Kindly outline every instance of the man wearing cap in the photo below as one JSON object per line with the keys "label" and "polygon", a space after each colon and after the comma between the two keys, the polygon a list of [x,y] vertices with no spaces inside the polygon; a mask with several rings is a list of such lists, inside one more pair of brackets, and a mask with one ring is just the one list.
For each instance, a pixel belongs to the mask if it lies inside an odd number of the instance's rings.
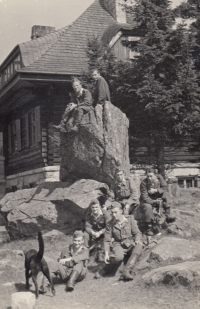
{"label": "man wearing cap", "polygon": [[123,214],[127,215],[131,214],[134,207],[138,204],[138,198],[137,191],[135,183],[131,177],[126,177],[124,171],[120,169],[116,172],[116,181],[113,189],[115,197],[115,201],[116,200],[122,204]]}
{"label": "man wearing cap", "polygon": [[155,231],[157,230],[156,226],[155,217],[153,211],[153,207],[159,206],[161,200],[165,214],[166,218],[168,222],[175,220],[175,216],[171,213],[171,207],[172,201],[168,191],[168,187],[166,182],[160,174],[156,175],[154,168],[148,168],[146,171],[146,178],[141,182],[140,187],[140,207],[146,227],[146,232],[144,233],[149,236],[153,236]]}
{"label": "man wearing cap", "polygon": [[[74,286],[76,281],[80,281],[84,279],[86,275],[87,269],[87,263],[89,259],[89,253],[88,249],[83,244],[84,241],[83,236],[83,232],[78,230],[74,232],[73,237],[73,242],[70,246],[63,249],[57,261],[45,257],[49,267],[51,276],[55,275],[61,277],[63,280],[68,279],[66,290],[69,291],[74,291]],[[39,289],[43,289],[44,281],[42,285],[43,286]]]}
{"label": "man wearing cap", "polygon": [[[103,270],[103,275],[108,272],[112,271],[116,272],[118,268],[124,259],[124,257],[128,257],[128,260],[120,277],[121,280],[133,280],[132,272],[142,252],[142,235],[138,228],[137,224],[133,217],[134,216],[124,216],[122,212],[122,207],[120,203],[116,201],[112,203],[112,219],[107,223],[106,228],[104,239],[105,259],[106,264]],[[96,275],[97,279],[101,273],[100,273]],[[110,253],[111,245],[112,243],[112,250]]]}
{"label": "man wearing cap", "polygon": [[[75,77],[72,83],[72,84],[74,91],[74,92],[71,96],[71,102],[69,108],[66,108],[65,112],[59,125],[57,126],[54,125],[54,128],[58,129],[62,132],[68,132],[72,131],[77,132],[79,131],[79,126],[84,114],[90,112],[91,110],[94,111],[93,105],[93,101],[92,96],[89,90],[83,88],[81,82],[81,81],[76,78]],[[70,112],[73,111],[72,115],[70,119],[68,119],[69,112]]]}

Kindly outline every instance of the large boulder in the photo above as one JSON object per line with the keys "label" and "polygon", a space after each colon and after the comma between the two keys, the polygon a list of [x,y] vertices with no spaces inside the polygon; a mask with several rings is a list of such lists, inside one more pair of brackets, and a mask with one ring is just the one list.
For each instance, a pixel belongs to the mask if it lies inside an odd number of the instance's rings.
{"label": "large boulder", "polygon": [[142,276],[142,278],[145,282],[146,284],[151,285],[162,283],[166,285],[172,285],[179,284],[184,286],[188,286],[198,288],[200,287],[200,262],[198,261],[187,261],[187,262],[175,264],[176,265],[170,265],[154,269],[149,272],[148,272]]}
{"label": "large boulder", "polygon": [[15,194],[9,192],[0,202],[0,211],[6,221],[6,227],[12,239],[24,236],[35,236],[40,229],[43,233],[55,229],[66,234],[72,234],[77,229],[82,229],[84,224],[85,213],[90,203],[92,198],[100,198],[108,187],[106,184],[89,179],[83,179],[70,184],[71,183],[55,182],[48,182],[40,185],[36,188],[28,193],[28,190],[20,190],[16,192],[16,201],[15,198]]}
{"label": "large boulder", "polygon": [[67,181],[70,179],[74,179],[89,178],[112,185],[114,181],[116,171],[119,167],[125,170],[125,171],[128,176],[130,172],[129,151],[128,132],[129,122],[125,114],[120,111],[117,107],[113,106],[110,102],[106,102],[103,108],[99,104],[95,109],[95,113],[93,112],[87,113],[83,118],[81,123],[79,132],[75,133],[61,134],[61,158],[60,181]]}
{"label": "large boulder", "polygon": [[198,258],[200,258],[200,243],[197,241],[190,240],[172,237],[163,237],[158,243],[152,250],[149,259],[149,263],[153,260],[160,262],[168,263],[174,261],[184,261],[193,259]]}

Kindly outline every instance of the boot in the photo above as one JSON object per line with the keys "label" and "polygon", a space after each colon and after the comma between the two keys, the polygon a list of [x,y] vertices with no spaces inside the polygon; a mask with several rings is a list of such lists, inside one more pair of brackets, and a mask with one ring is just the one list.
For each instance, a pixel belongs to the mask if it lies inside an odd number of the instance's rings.
{"label": "boot", "polygon": [[145,229],[146,227],[145,232],[144,234],[148,236],[153,236],[154,234],[152,226],[152,223],[150,222],[146,222],[145,225]]}
{"label": "boot", "polygon": [[134,255],[131,255],[126,265],[122,274],[119,279],[119,280],[130,281],[128,280],[133,280],[134,278],[132,274],[132,272],[137,262],[139,257],[138,256],[137,254],[132,254]]}
{"label": "boot", "polygon": [[118,264],[107,264],[103,263],[99,265],[99,269],[98,270],[95,274],[94,278],[96,279],[100,279],[100,278],[105,276],[107,275],[111,275],[115,276],[116,273],[120,265]]}
{"label": "boot", "polygon": [[69,291],[73,291],[74,289],[74,287],[75,283],[79,276],[79,272],[75,270],[73,270],[69,280],[67,284],[66,290]]}
{"label": "boot", "polygon": [[60,124],[56,126],[57,125],[53,125],[53,127],[57,130],[58,130],[63,133],[66,133],[67,132],[64,126]]}
{"label": "boot", "polygon": [[166,208],[165,210],[165,214],[167,223],[174,222],[176,219],[175,215],[171,214],[170,212],[170,208]]}
{"label": "boot", "polygon": [[78,132],[79,131],[79,127],[78,124],[76,124],[72,127],[70,127],[69,131],[72,132]]}

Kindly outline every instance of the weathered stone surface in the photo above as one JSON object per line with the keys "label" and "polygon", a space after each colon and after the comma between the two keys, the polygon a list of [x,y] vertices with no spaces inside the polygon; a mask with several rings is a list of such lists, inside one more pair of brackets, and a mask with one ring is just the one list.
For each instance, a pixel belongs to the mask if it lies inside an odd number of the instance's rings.
{"label": "weathered stone surface", "polygon": [[27,189],[19,190],[15,192],[11,192],[5,195],[0,201],[0,207],[2,214],[10,212],[12,209],[17,207],[21,204],[25,202],[33,195],[36,190],[36,188],[31,188],[33,189]]}
{"label": "weathered stone surface", "polygon": [[161,262],[171,261],[176,260],[180,260],[184,261],[200,257],[200,243],[197,241],[192,241],[185,239],[169,237],[163,237],[158,243],[152,250],[149,259],[149,261],[155,260]]}
{"label": "weathered stone surface", "polygon": [[18,293],[13,293],[11,296],[11,305],[12,309],[33,309],[35,305],[35,295],[33,293],[29,292],[16,292]]}
{"label": "weathered stone surface", "polygon": [[[22,236],[31,236],[37,234],[38,230],[42,230],[44,233],[55,229],[67,234],[73,233],[75,229],[79,229],[83,228],[85,212],[90,203],[91,199],[99,197],[102,195],[102,189],[108,189],[108,185],[89,179],[84,179],[77,181],[72,184],[60,182],[51,182],[42,184],[33,191],[31,191],[29,197],[26,190],[17,191],[17,201],[15,204],[15,195],[8,193],[9,197],[5,197],[0,203],[1,207],[1,212],[6,220],[6,227],[9,233],[12,238],[18,238]],[[20,204],[19,200],[22,201]]]}
{"label": "weathered stone surface", "polygon": [[104,182],[110,185],[113,183],[116,170],[119,167],[123,168],[128,176],[129,174],[130,165],[129,158],[129,153],[128,132],[129,122],[125,114],[120,111],[117,107],[113,106],[110,102],[106,102],[102,112],[102,106],[97,106],[95,112],[90,112],[84,116],[78,133],[61,134],[61,162],[60,177],[61,181],[67,181],[72,178],[78,179],[85,178],[89,178]]}
{"label": "weathered stone surface", "polygon": [[10,238],[8,233],[5,227],[6,226],[0,226],[0,244],[2,244],[10,241]]}
{"label": "weathered stone surface", "polygon": [[57,240],[66,239],[66,235],[64,233],[54,229],[54,230],[48,232],[44,234],[43,235],[43,239],[47,241],[54,242],[52,241]]}
{"label": "weathered stone surface", "polygon": [[157,268],[143,275],[142,278],[145,282],[145,283],[150,285],[155,284],[161,283],[165,284],[172,285],[178,284],[186,286],[200,287],[200,261],[193,261],[191,262],[187,261],[187,262],[175,264],[176,265],[170,265],[163,267]]}
{"label": "weathered stone surface", "polygon": [[189,210],[177,210],[175,211],[176,215],[176,221],[172,223],[169,224],[166,230],[168,234],[177,235],[186,238],[196,237],[200,236],[200,214],[199,212],[191,211],[192,207],[187,206],[189,207],[184,207]]}

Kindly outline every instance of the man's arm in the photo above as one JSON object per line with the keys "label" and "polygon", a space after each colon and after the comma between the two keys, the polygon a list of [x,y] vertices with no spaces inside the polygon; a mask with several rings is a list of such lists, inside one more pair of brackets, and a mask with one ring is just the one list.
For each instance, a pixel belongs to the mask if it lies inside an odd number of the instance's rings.
{"label": "man's arm", "polygon": [[103,105],[105,102],[106,96],[106,92],[105,83],[101,78],[99,79],[98,80],[98,85],[97,83],[98,89],[98,93],[97,104],[99,104]]}
{"label": "man's arm", "polygon": [[90,221],[90,214],[86,214],[85,225],[85,231],[90,235],[92,235],[93,229],[92,230],[92,225]]}
{"label": "man's arm", "polygon": [[158,177],[158,179],[160,183],[160,188],[157,189],[159,194],[163,194],[164,192],[168,192],[168,187],[167,183],[163,177],[161,177],[163,176],[159,174]]}
{"label": "man's arm", "polygon": [[72,261],[76,264],[80,262],[81,261],[89,260],[89,252],[88,248],[84,247],[80,253],[79,252],[76,254],[72,256]]}
{"label": "man's arm", "polygon": [[146,180],[142,181],[140,185],[141,201],[142,201],[149,204],[153,205],[154,201],[154,200],[150,198],[148,193],[147,188],[145,181]]}
{"label": "man's arm", "polygon": [[108,262],[110,249],[110,245],[112,240],[112,230],[111,221],[109,221],[108,223],[107,221],[106,228],[104,236],[104,242],[105,258],[105,262]]}
{"label": "man's arm", "polygon": [[136,219],[135,221],[132,215],[131,218],[131,231],[135,241],[136,242],[142,243],[142,234],[139,229],[137,224]]}
{"label": "man's arm", "polygon": [[91,93],[86,89],[84,89],[83,94],[83,102],[79,103],[78,106],[91,106],[93,105],[93,101]]}
{"label": "man's arm", "polygon": [[132,178],[128,178],[130,193],[131,194],[129,198],[126,202],[127,203],[131,205],[132,204],[137,204],[138,202],[138,198],[137,189],[135,183]]}

